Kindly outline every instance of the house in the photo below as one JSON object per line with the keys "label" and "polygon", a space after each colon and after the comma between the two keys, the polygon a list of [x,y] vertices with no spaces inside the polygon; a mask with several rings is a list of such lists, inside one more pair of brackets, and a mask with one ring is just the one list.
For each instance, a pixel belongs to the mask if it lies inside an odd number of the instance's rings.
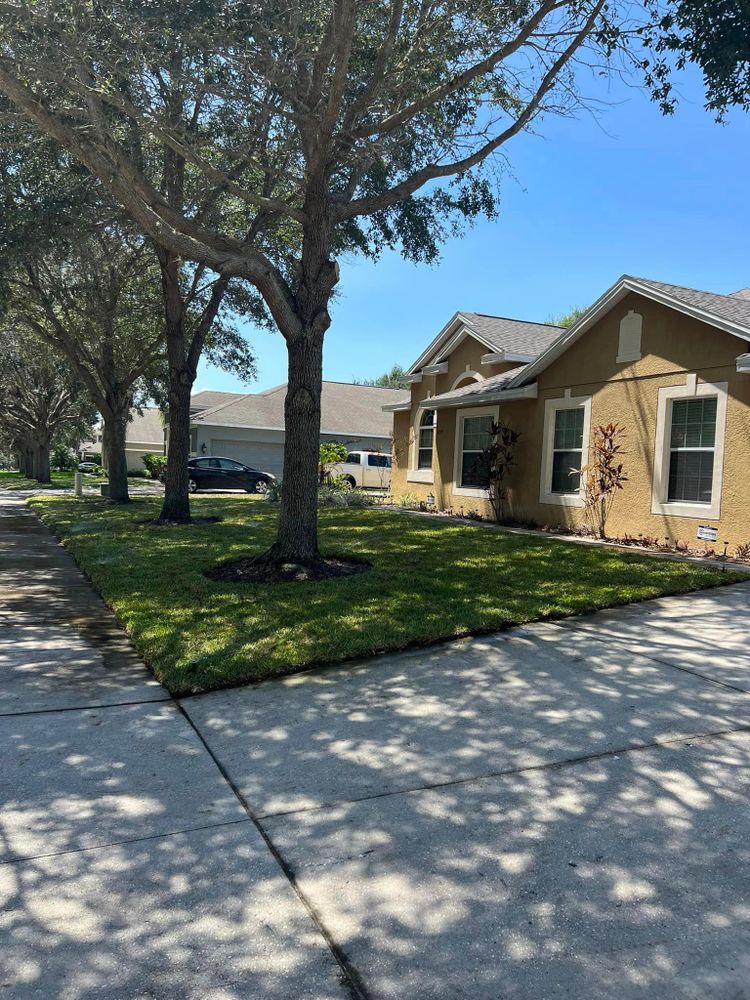
{"label": "house", "polygon": [[[144,455],[150,453],[165,454],[165,435],[162,411],[155,407],[132,408],[126,431],[126,452],[128,471],[139,471],[145,468],[142,460]],[[83,460],[90,460],[94,459],[107,462],[103,452],[102,425],[98,425],[94,434],[94,440],[85,442],[80,446],[79,457]]]}
{"label": "house", "polygon": [[[243,394],[204,391],[195,393],[191,401],[191,455],[215,455],[235,459],[281,478],[283,474],[284,426],[284,403],[287,386],[280,385],[259,393]],[[351,449],[391,452],[391,413],[383,411],[383,406],[408,400],[408,393],[400,390],[328,381],[322,383],[320,441],[335,440],[344,443]]]}
{"label": "house", "polygon": [[571,527],[584,520],[585,484],[578,470],[589,461],[593,428],[614,421],[623,428],[624,463],[628,481],[617,495],[607,525],[608,535],[639,534],[688,542],[715,536],[718,548],[750,541],[750,506],[747,489],[750,460],[750,288],[724,296],[626,275],[614,284],[569,329],[472,313],[456,313],[410,368],[411,399],[386,405],[394,420],[393,493],[433,497],[437,507],[479,511],[490,518],[485,465],[478,458],[489,442],[491,422],[500,419],[521,433],[509,483],[508,516],[520,520]]}

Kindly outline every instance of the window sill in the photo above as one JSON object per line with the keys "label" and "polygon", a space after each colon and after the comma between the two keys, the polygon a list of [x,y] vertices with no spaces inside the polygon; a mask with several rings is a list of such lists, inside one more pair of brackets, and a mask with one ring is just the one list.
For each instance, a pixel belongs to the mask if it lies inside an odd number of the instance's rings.
{"label": "window sill", "polygon": [[407,470],[407,482],[424,483],[434,484],[434,474],[432,469],[423,469],[421,470]]}
{"label": "window sill", "polygon": [[540,503],[575,508],[583,508],[585,504],[584,498],[579,494],[564,494],[542,493],[540,496]]}
{"label": "window sill", "polygon": [[700,520],[718,520],[720,516],[720,503],[703,504],[672,501],[674,502],[652,502],[651,514],[660,514],[666,516],[690,518]]}
{"label": "window sill", "polygon": [[489,493],[487,488],[477,488],[453,486],[451,493],[456,496],[461,496],[479,498],[487,500],[489,497]]}

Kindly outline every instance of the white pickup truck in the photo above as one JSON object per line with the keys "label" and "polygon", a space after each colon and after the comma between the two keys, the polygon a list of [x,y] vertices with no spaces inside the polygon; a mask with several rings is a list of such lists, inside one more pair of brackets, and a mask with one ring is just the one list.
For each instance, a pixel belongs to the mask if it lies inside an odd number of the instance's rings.
{"label": "white pickup truck", "polygon": [[366,488],[389,489],[390,485],[392,460],[391,455],[378,452],[358,451],[348,452],[344,462],[333,463],[327,467],[327,471],[331,478],[343,477],[342,482],[351,487]]}

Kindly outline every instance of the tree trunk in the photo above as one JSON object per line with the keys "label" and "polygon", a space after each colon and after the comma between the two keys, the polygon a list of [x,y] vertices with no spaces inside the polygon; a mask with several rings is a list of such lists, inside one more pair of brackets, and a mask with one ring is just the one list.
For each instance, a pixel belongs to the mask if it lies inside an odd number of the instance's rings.
{"label": "tree trunk", "polygon": [[45,443],[37,443],[35,450],[35,464],[34,477],[38,482],[46,484],[51,483],[50,466],[50,455],[49,446]]}
{"label": "tree trunk", "polygon": [[103,448],[106,441],[106,466],[109,484],[109,500],[119,503],[126,503],[130,502],[128,490],[126,446],[125,448],[128,410],[115,409],[109,416],[104,416]]}
{"label": "tree trunk", "polygon": [[288,385],[285,403],[285,441],[282,491],[278,527],[277,539],[265,558],[281,562],[310,563],[319,558],[317,535],[318,512],[317,499],[319,456],[323,334],[302,335],[288,345]]}
{"label": "tree trunk", "polygon": [[179,263],[173,255],[160,249],[158,253],[161,268],[167,354],[169,369],[169,429],[164,499],[159,520],[182,523],[189,523],[191,519],[188,484],[188,464],[190,452],[190,402],[196,371],[188,366],[185,336],[185,315],[179,281]]}

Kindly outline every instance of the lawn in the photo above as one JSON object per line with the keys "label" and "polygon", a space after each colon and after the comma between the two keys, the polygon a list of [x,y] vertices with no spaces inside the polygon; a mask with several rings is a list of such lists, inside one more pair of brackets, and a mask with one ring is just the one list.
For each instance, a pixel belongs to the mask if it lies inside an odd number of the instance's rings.
{"label": "lawn", "polygon": [[261,552],[273,539],[276,511],[267,503],[247,497],[203,497],[192,500],[196,515],[222,517],[219,523],[169,528],[141,522],[159,512],[156,501],[142,499],[127,508],[114,508],[101,500],[48,496],[33,497],[31,505],[58,534],[133,637],[137,648],[173,693],[188,693],[253,681],[323,663],[393,649],[700,588],[747,578],[712,567],[542,538],[509,534],[378,509],[321,511],[321,547],[326,554],[365,558],[373,569],[359,576],[319,582],[254,585],[210,582],[203,573],[223,560]]}
{"label": "lawn", "polygon": [[[51,471],[51,483],[44,484],[24,476],[19,471],[0,471],[0,489],[17,490],[74,489],[74,471]],[[108,481],[106,474],[97,476],[88,473],[83,476],[84,486],[97,486]],[[130,487],[141,486],[151,481],[140,477],[132,476],[128,479]]]}

